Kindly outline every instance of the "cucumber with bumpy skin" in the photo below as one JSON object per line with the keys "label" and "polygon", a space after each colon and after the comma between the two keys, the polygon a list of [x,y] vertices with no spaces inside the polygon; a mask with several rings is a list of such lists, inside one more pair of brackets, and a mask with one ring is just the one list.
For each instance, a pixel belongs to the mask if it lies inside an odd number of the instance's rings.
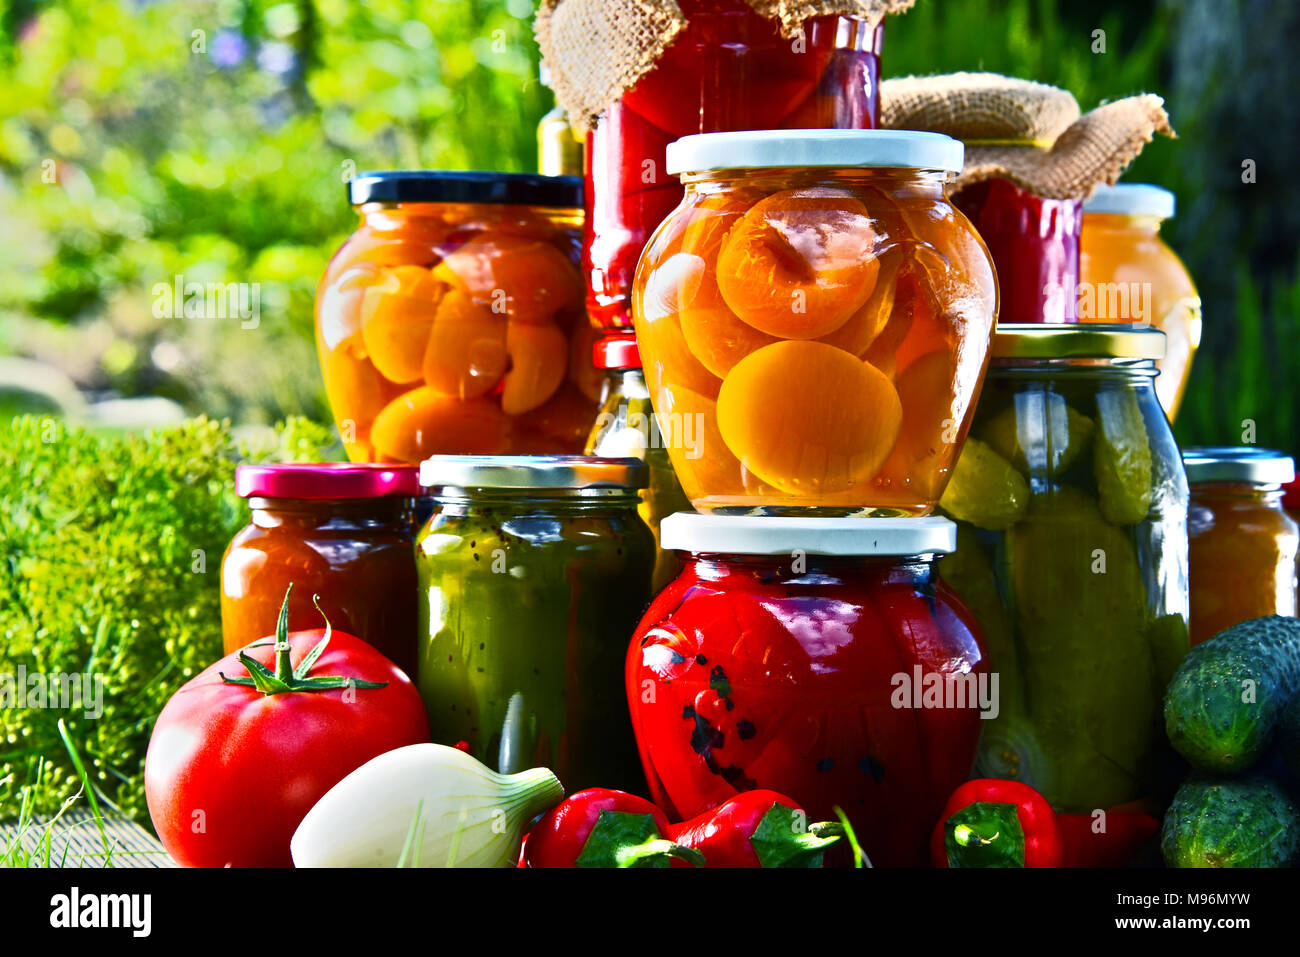
{"label": "cucumber with bumpy skin", "polygon": [[1170,682],[1165,699],[1165,726],[1171,744],[1195,767],[1209,771],[1231,772],[1251,767],[1264,752],[1283,711],[1300,687],[1300,618],[1269,616],[1240,623],[1191,649]]}
{"label": "cucumber with bumpy skin", "polygon": [[1225,868],[1253,867],[1285,867],[1295,858],[1300,842],[1300,811],[1276,783],[1261,774],[1240,778],[1193,775],[1178,790],[1164,819],[1161,835],[1161,847],[1166,863],[1172,867]]}

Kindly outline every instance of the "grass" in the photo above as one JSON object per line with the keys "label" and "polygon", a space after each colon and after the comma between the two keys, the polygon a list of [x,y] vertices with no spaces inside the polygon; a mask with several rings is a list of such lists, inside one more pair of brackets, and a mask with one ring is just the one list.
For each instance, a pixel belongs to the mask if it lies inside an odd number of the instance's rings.
{"label": "grass", "polygon": [[[33,782],[21,788],[19,813],[16,830],[0,850],[0,868],[51,867],[67,867],[70,840],[62,840],[62,852],[55,852],[61,838],[67,838],[73,829],[85,826],[89,822],[62,823],[65,815],[85,796],[103,847],[103,867],[112,867],[116,846],[108,836],[99,800],[76,747],[67,731],[64,721],[58,722],[60,736],[80,779],[81,787],[76,793],[65,799],[55,815],[44,822],[38,822],[34,814],[37,792],[42,787],[43,773],[46,766],[44,757],[38,758],[38,768]],[[28,839],[33,831],[40,831],[34,848],[27,848]]]}

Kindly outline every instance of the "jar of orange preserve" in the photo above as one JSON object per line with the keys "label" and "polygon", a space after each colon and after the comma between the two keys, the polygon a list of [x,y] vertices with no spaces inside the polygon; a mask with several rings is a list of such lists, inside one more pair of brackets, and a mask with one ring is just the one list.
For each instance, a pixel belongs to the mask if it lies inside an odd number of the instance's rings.
{"label": "jar of orange preserve", "polygon": [[962,143],[941,134],[902,131],[790,130],[704,134],[686,137],[668,147],[668,169],[682,175],[685,199],[655,233],[638,266],[633,303],[637,340],[655,412],[683,488],[697,510],[790,512],[803,515],[925,515],[934,509],[960,451],[985,372],[997,308],[997,289],[989,253],[968,220],[947,200],[945,182],[962,164]]}
{"label": "jar of orange preserve", "polygon": [[1194,645],[1241,621],[1269,615],[1297,615],[1297,553],[1300,548],[1300,527],[1284,510],[1282,485],[1295,480],[1294,460],[1279,452],[1248,447],[1187,448],[1183,456],[1191,492],[1188,529],[1190,549],[1190,636]]}
{"label": "jar of orange preserve", "polygon": [[478,172],[397,171],[359,174],[347,185],[362,222],[328,265],[316,298],[316,334],[326,391],[348,455],[355,461],[418,463],[434,453],[575,453],[581,451],[600,396],[600,376],[590,365],[595,332],[586,320],[579,268],[582,194],[581,178]]}
{"label": "jar of orange preserve", "polygon": [[1080,253],[1080,320],[1106,323],[1137,322],[1166,332],[1166,354],[1156,365],[1160,373],[1155,385],[1161,404],[1172,422],[1178,410],[1201,337],[1202,323],[1200,298],[1185,265],[1159,235],[1160,225],[1175,214],[1175,197],[1170,191],[1146,184],[1101,185],[1084,206]]}
{"label": "jar of orange preserve", "polygon": [[227,653],[275,633],[277,617],[290,585],[294,585],[289,610],[290,629],[323,628],[324,623],[312,600],[316,596],[332,627],[366,640],[414,678],[416,661],[417,589],[414,544],[416,529],[415,507],[419,489],[417,468],[364,464],[329,463],[240,466],[236,472],[236,493],[249,501],[251,522],[234,536],[223,558],[221,575],[223,644]]}

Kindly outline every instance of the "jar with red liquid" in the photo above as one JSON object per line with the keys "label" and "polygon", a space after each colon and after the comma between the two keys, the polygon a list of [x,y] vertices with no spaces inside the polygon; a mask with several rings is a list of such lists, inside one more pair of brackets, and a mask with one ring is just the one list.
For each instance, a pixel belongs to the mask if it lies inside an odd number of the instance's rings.
{"label": "jar with red liquid", "polygon": [[631,329],[631,290],[638,257],[654,229],[682,199],[682,186],[664,170],[667,144],[688,134],[738,130],[808,128],[876,128],[878,115],[878,87],[883,24],[855,17],[827,16],[806,20],[802,37],[782,37],[777,21],[760,15],[745,0],[679,0],[687,24],[648,73],[606,109],[586,140],[586,216],[582,262],[588,279],[587,309],[596,326],[608,330]]}
{"label": "jar with red liquid", "polygon": [[[241,465],[236,472],[236,492],[250,504],[250,523],[234,536],[223,558],[221,571],[223,646],[226,654],[275,633],[278,616],[290,584],[289,629],[323,628],[322,611],[333,628],[366,640],[414,678],[417,641],[416,563],[414,550],[417,498],[420,494],[417,468],[368,464],[317,463],[311,464]],[[319,596],[320,612],[312,597]]]}
{"label": "jar with red liquid", "polygon": [[765,787],[790,796],[815,819],[834,819],[836,807],[843,809],[874,865],[911,866],[923,862],[928,837],[947,797],[970,773],[984,712],[996,710],[996,682],[987,671],[974,617],[935,573],[935,557],[955,548],[955,526],[944,518],[816,519],[678,514],[663,520],[662,543],[684,552],[685,570],[651,605],[632,639],[627,660],[627,691],[638,747],[654,801],[682,819],[697,815],[746,790]]}
{"label": "jar with red liquid", "polygon": [[1076,301],[1080,270],[1080,240],[1083,221],[1082,200],[1041,197],[1005,179],[994,178],[966,187],[953,195],[953,202],[970,219],[984,241],[995,264],[1000,293],[1002,323],[1054,323],[1078,321]]}

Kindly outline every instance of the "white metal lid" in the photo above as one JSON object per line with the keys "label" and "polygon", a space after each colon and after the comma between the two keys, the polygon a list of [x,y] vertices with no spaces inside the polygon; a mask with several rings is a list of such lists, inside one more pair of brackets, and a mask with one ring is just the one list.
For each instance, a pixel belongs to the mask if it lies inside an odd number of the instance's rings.
{"label": "white metal lid", "polygon": [[799,129],[706,133],[686,136],[667,145],[666,170],[671,174],[702,172],[712,170],[787,167],[883,167],[961,172],[965,149],[961,141],[939,133],[898,130],[825,130]]}
{"label": "white metal lid", "polygon": [[711,515],[682,512],[665,517],[660,526],[661,545],[665,548],[700,554],[775,555],[796,552],[832,556],[911,556],[929,553],[950,553],[956,548],[956,525],[943,517],[863,518],[803,518],[764,516]]}
{"label": "white metal lid", "polygon": [[1167,220],[1175,215],[1175,195],[1170,191],[1150,184],[1122,183],[1113,186],[1101,185],[1083,205],[1084,213],[1151,216]]}
{"label": "white metal lid", "polygon": [[1245,483],[1261,485],[1284,485],[1295,480],[1294,460],[1280,451],[1250,447],[1192,447],[1183,451],[1183,459],[1189,483]]}

